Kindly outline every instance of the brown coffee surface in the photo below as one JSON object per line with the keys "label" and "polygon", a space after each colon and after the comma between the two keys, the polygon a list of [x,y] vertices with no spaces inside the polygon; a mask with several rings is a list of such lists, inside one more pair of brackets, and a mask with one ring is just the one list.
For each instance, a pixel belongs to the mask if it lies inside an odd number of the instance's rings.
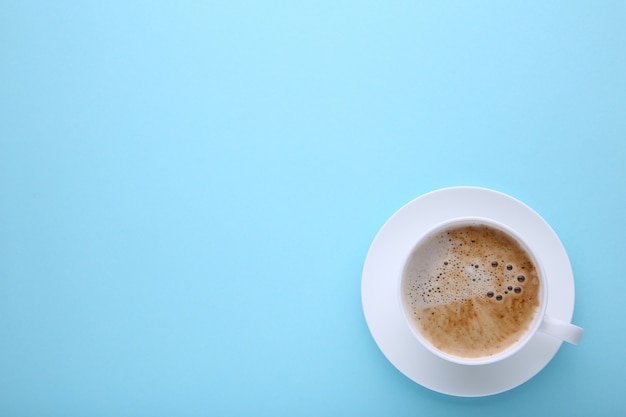
{"label": "brown coffee surface", "polygon": [[540,301],[540,283],[537,270],[528,253],[515,239],[499,229],[481,224],[456,226],[440,231],[427,237],[413,252],[404,271],[403,288],[403,301],[407,314],[415,327],[433,346],[446,353],[466,358],[476,358],[494,355],[508,348],[521,338],[534,320]]}

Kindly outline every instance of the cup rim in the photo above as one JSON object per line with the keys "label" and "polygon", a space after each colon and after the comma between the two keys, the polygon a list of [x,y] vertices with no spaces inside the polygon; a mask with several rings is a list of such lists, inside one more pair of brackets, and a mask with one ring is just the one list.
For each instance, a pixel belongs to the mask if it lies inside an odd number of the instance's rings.
{"label": "cup rim", "polygon": [[[520,233],[509,226],[493,219],[479,216],[463,216],[445,220],[435,225],[420,235],[404,257],[404,262],[398,282],[398,297],[400,308],[406,325],[417,340],[429,351],[439,357],[450,362],[463,365],[485,365],[501,361],[513,355],[524,347],[534,336],[541,326],[545,314],[548,297],[545,271],[540,259]],[[528,329],[520,340],[502,351],[492,355],[476,358],[467,358],[447,353],[438,349],[422,336],[411,322],[403,301],[403,285],[405,278],[405,274],[409,259],[421,242],[426,238],[444,229],[457,225],[465,224],[484,224],[504,232],[515,239],[528,254],[535,265],[540,282],[540,304]]]}

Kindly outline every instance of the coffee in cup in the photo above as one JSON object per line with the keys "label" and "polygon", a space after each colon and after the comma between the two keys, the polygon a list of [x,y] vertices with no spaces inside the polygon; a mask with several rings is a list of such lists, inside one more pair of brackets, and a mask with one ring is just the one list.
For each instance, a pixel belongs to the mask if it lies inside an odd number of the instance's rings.
{"label": "coffee in cup", "polygon": [[[401,284],[401,301],[405,316],[414,333],[427,348],[446,359],[465,364],[483,364],[502,359],[516,351],[534,334],[543,321],[547,294],[547,287],[541,266],[531,251],[516,234],[505,226],[491,220],[474,218],[452,220],[435,228],[420,239],[408,257],[403,273]],[[562,325],[576,327],[566,322]]]}

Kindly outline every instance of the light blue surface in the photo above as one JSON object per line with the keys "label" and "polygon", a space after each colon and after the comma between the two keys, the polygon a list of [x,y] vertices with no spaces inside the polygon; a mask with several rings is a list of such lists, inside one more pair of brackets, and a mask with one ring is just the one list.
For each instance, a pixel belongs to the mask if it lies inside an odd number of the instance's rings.
{"label": "light blue surface", "polygon": [[[0,14],[0,416],[342,415],[359,416],[472,415],[626,415],[624,235],[626,231],[626,3],[619,1],[581,2],[300,2],[55,2],[3,1]],[[563,346],[551,363],[533,379],[512,391],[486,398],[466,399],[436,394],[408,380],[379,352],[365,324],[360,301],[361,270],[368,247],[380,227],[398,208],[422,193],[451,185],[476,185],[503,191],[529,204],[551,224],[567,248],[575,274],[577,299],[573,321],[587,329],[580,346]]]}

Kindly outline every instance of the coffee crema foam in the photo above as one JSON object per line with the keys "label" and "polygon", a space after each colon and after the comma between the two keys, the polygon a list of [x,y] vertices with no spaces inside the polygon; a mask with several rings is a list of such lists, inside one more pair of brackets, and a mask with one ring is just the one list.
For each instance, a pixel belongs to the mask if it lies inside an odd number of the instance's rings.
{"label": "coffee crema foam", "polygon": [[528,329],[534,318],[540,302],[540,285],[537,270],[528,253],[515,239],[499,229],[482,224],[452,226],[429,236],[412,252],[404,271],[402,295],[406,312],[416,329],[436,348],[451,355],[467,358],[475,358],[491,356],[503,351],[518,341]]}

